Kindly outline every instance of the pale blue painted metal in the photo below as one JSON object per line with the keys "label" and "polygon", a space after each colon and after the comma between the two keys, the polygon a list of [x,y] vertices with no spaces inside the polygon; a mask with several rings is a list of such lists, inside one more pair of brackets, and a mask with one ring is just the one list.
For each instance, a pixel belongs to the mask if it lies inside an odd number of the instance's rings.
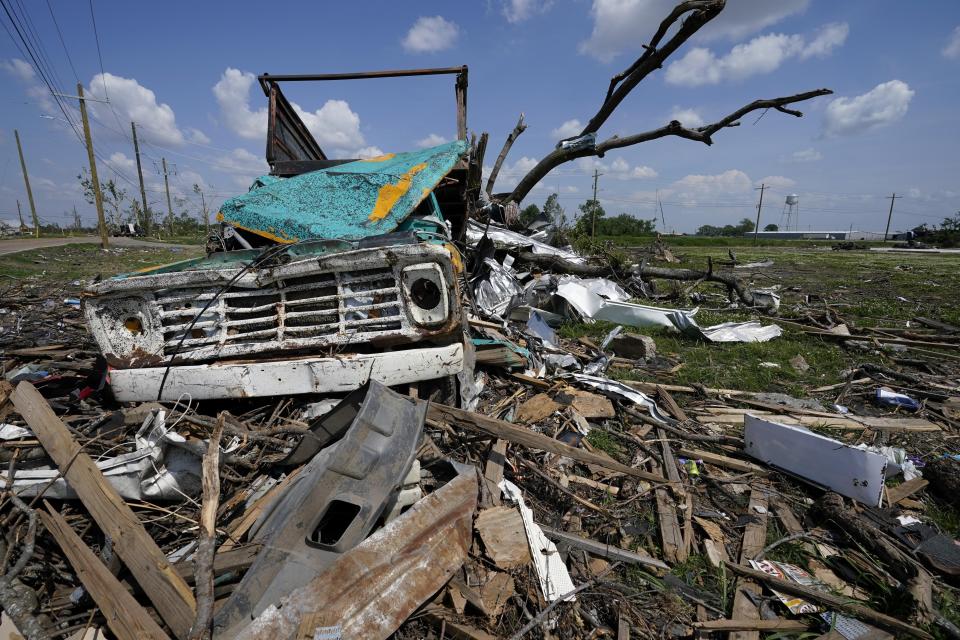
{"label": "pale blue painted metal", "polygon": [[243,195],[227,200],[222,206],[218,218],[237,227],[283,243],[319,238],[334,239],[355,239],[391,232],[415,210],[466,153],[469,145],[464,141],[457,141],[414,152],[390,154],[369,160],[361,160],[281,180],[272,181]]}

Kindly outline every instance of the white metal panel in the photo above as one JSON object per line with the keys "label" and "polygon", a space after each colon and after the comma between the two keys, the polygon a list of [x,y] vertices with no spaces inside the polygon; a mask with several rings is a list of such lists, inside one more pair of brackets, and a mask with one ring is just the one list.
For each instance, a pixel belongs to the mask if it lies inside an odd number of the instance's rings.
{"label": "white metal panel", "polygon": [[[357,389],[371,378],[389,386],[439,378],[459,373],[463,366],[463,344],[457,343],[448,346],[401,350],[376,354],[353,354],[327,358],[315,357],[246,363],[225,363],[171,367],[163,391],[163,400],[177,400],[184,392],[195,400],[289,395],[309,393],[339,393]],[[110,371],[110,383],[116,399],[123,402],[156,401],[165,367],[138,368]]]}
{"label": "white metal panel", "polygon": [[779,424],[746,414],[744,424],[745,450],[748,455],[766,464],[779,468],[811,483],[826,488],[870,506],[880,506],[882,492],[888,460],[885,456],[855,448],[833,439],[818,434],[800,426]]}

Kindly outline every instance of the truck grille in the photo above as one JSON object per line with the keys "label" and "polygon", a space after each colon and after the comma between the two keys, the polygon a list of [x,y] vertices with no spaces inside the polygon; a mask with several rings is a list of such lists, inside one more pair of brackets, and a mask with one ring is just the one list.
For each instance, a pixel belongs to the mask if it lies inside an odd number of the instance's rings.
{"label": "truck grille", "polygon": [[232,288],[219,296],[191,327],[193,319],[220,289],[205,286],[164,289],[154,293],[163,327],[164,355],[171,356],[183,338],[178,357],[208,357],[228,346],[230,351],[251,352],[357,343],[394,335],[403,335],[410,331],[396,275],[390,267],[344,272],[319,273],[282,279],[258,289]]}

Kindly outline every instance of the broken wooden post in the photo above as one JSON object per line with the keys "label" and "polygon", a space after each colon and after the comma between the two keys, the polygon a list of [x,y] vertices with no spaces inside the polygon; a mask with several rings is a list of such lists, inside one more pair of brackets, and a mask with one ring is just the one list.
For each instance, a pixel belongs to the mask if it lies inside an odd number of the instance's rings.
{"label": "broken wooden post", "polygon": [[47,402],[31,383],[24,381],[17,386],[11,398],[17,410],[28,424],[47,453],[53,460],[98,525],[113,541],[117,553],[130,570],[163,619],[178,638],[185,638],[195,618],[195,601],[192,591],[174,569],[133,512],[103,475],[91,458],[72,437],[68,429],[52,410]]}

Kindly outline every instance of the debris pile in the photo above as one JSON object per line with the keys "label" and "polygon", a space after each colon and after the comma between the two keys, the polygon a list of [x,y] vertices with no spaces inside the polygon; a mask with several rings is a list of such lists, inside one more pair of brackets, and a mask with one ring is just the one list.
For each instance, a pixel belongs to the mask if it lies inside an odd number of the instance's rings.
{"label": "debris pile", "polygon": [[[208,256],[94,282],[5,284],[0,321],[0,460],[2,475],[0,601],[5,620],[27,638],[329,638],[686,638],[725,634],[742,640],[763,634],[857,638],[956,636],[960,545],[955,541],[960,474],[956,429],[960,426],[960,328],[921,316],[905,327],[859,326],[826,300],[754,275],[772,267],[772,260],[692,268],[659,240],[651,256],[634,265],[574,251],[554,221],[537,219],[524,229],[510,208],[480,194],[483,141],[467,144],[464,119],[458,140],[429,149],[352,162],[329,161],[309,135],[277,85],[285,76],[259,78],[270,103],[269,176],[224,205]],[[789,336],[815,343],[839,343],[859,360],[841,382],[806,390],[806,395],[676,384],[674,375],[689,363],[665,344],[694,344],[703,349],[757,348]],[[788,362],[796,376],[811,371],[817,360],[794,351]],[[465,102],[466,68],[430,71],[457,74],[458,106]],[[560,143],[564,152],[595,143],[587,136]],[[686,283],[666,300],[663,282]],[[789,292],[789,320],[778,315]],[[726,322],[697,322],[708,313]],[[680,261],[683,269],[649,263]]]}

